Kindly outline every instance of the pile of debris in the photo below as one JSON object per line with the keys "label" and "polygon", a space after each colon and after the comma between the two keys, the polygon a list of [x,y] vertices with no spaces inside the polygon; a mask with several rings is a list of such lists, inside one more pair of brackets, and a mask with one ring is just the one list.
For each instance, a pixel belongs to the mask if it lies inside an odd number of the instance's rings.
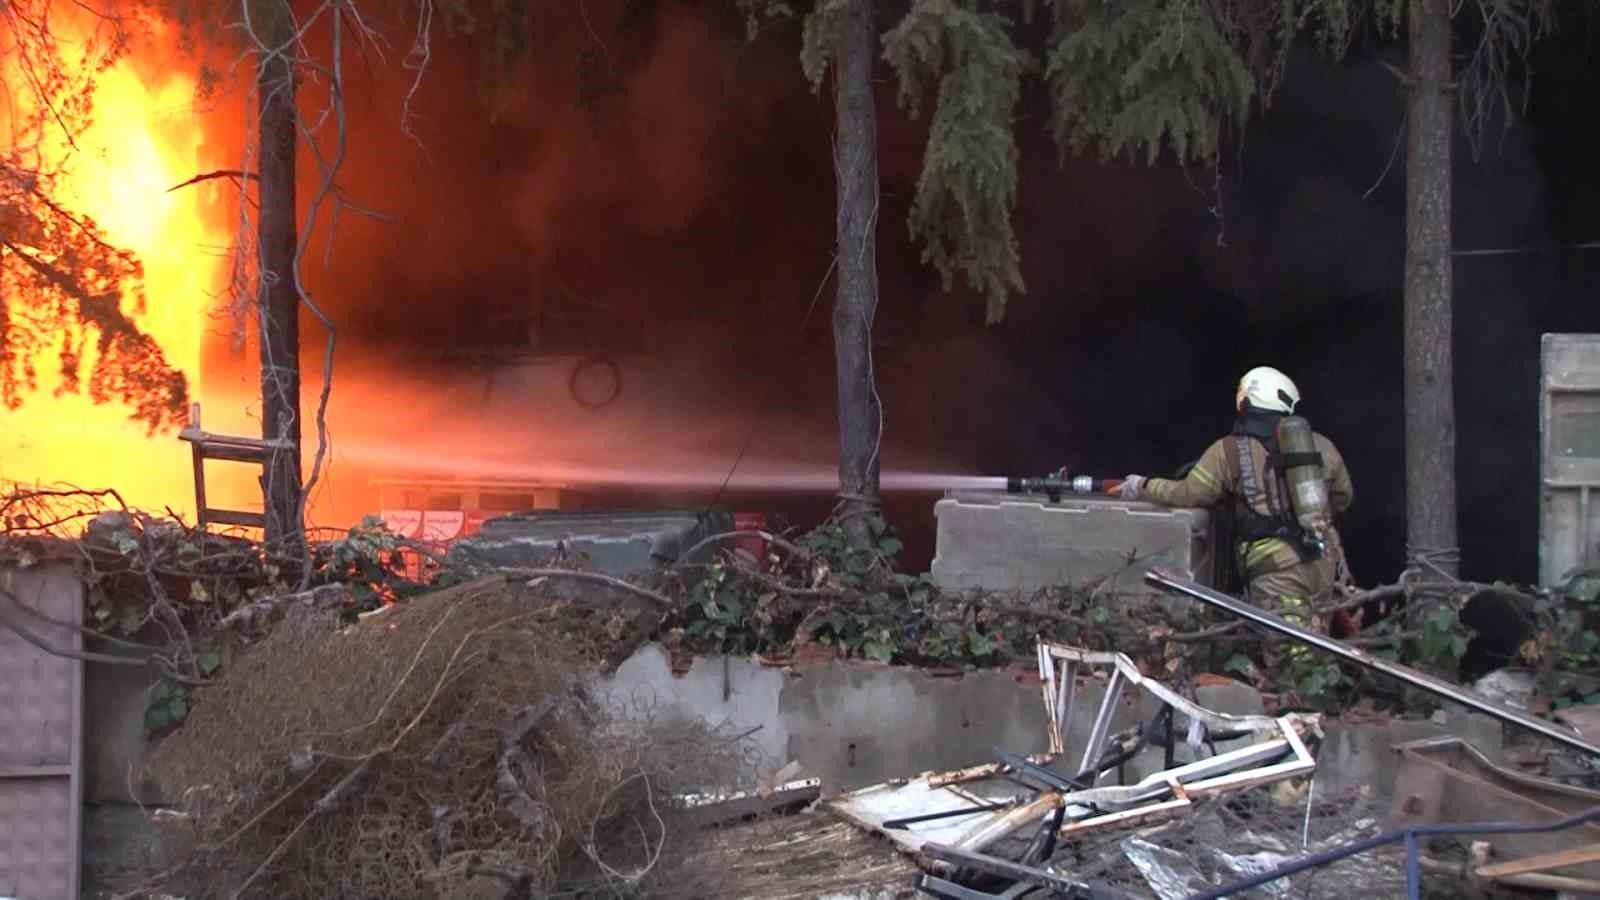
{"label": "pile of debris", "polygon": [[[158,818],[178,836],[180,862],[150,884],[176,895],[282,896],[519,897],[596,893],[673,897],[802,896],[1070,897],[1327,896],[1354,888],[1376,896],[1458,895],[1462,884],[1580,884],[1594,856],[1573,857],[1568,836],[1548,842],[1506,834],[1488,844],[1419,838],[1435,823],[1471,820],[1438,785],[1456,777],[1492,793],[1504,810],[1533,797],[1517,819],[1542,827],[1583,813],[1600,820],[1600,792],[1536,785],[1526,776],[1448,760],[1439,748],[1403,747],[1402,797],[1387,809],[1369,791],[1320,796],[1314,783],[1322,720],[1314,714],[1231,714],[1210,709],[1149,675],[1129,656],[1040,640],[1035,646],[1048,745],[1032,757],[997,748],[993,762],[954,772],[927,773],[849,792],[791,816],[821,796],[819,783],[755,779],[743,742],[694,723],[656,721],[592,699],[593,651],[629,623],[637,639],[662,610],[646,602],[644,621],[621,599],[654,591],[591,573],[568,573],[618,594],[616,604],[556,589],[572,580],[520,571],[436,592],[349,621],[341,602],[280,603],[264,635],[239,648],[208,686],[198,688],[189,721],[159,746],[149,766],[182,807]],[[1371,658],[1364,663],[1412,677],[1404,668]],[[1527,714],[1499,708],[1501,721],[1520,723]]]}
{"label": "pile of debris", "polygon": [[[1053,637],[1107,647],[1115,631],[1092,616],[1093,596],[1041,595],[1026,603],[943,593],[893,570],[891,553],[835,547],[827,534],[793,543],[767,532],[715,534],[645,577],[628,580],[584,569],[584,558],[540,560],[432,593],[394,573],[395,538],[374,524],[314,546],[310,580],[330,587],[291,593],[274,558],[257,544],[206,535],[161,519],[115,510],[97,512],[80,541],[51,540],[48,507],[35,497],[21,535],[0,541],[0,552],[24,567],[43,555],[80,554],[95,623],[108,633],[167,628],[165,676],[195,688],[186,722],[158,746],[149,768],[182,807],[158,817],[177,837],[179,863],[148,885],[178,895],[276,896],[511,897],[592,892],[674,896],[803,896],[891,886],[946,898],[1031,897],[1326,896],[1334,891],[1419,896],[1428,879],[1445,887],[1600,885],[1600,793],[1440,756],[1437,748],[1399,747],[1419,784],[1460,781],[1523,813],[1493,845],[1422,840],[1420,828],[1473,818],[1415,783],[1386,811],[1368,794],[1316,797],[1317,714],[1235,715],[1210,710],[1145,673],[1178,673],[1169,631],[1149,626],[1121,652],[1066,645]],[[806,804],[821,794],[815,779],[796,792],[771,782],[754,794],[714,791],[755,782],[744,742],[695,723],[655,721],[635,707],[624,717],[588,695],[595,666],[614,666],[652,636],[679,652],[715,651],[797,656],[810,644],[831,653],[945,664],[1036,650],[1049,746],[1033,757],[997,748],[993,763],[857,789],[803,815],[710,832],[705,826]],[[1151,571],[1145,580],[1341,660],[1477,709],[1567,748],[1600,756],[1594,745],[1554,724],[1289,623],[1210,590]],[[755,534],[766,553],[696,556],[695,550]],[[1552,842],[1517,835],[1526,822],[1551,831],[1585,825]],[[1096,689],[1099,704],[1088,718],[1078,713]],[[1231,621],[1184,638],[1219,634]]]}
{"label": "pile of debris", "polygon": [[[917,883],[923,892],[942,897],[1020,896],[1032,890],[1043,896],[1127,896],[1106,881],[1085,879],[1080,865],[1056,866],[1051,861],[1080,854],[1084,841],[1150,822],[1188,816],[1212,800],[1310,775],[1316,765],[1307,744],[1321,736],[1318,716],[1229,715],[1202,708],[1156,680],[1150,679],[1126,656],[1040,642],[1038,660],[1050,746],[1045,754],[1028,758],[996,747],[997,762],[954,772],[932,773],[848,793],[829,803],[841,816],[886,838],[923,861],[928,870]],[[1068,758],[1069,726],[1089,683],[1101,687],[1099,703],[1080,750]],[[1154,770],[1130,784],[1103,784],[1114,773],[1126,773],[1129,768]],[[1116,720],[1127,720],[1130,707],[1142,721],[1113,733]],[[1123,694],[1136,690],[1145,702],[1129,707]],[[997,882],[1007,888],[997,894],[983,890]]]}
{"label": "pile of debris", "polygon": [[[1457,739],[1433,739],[1396,745],[1401,764],[1390,806],[1365,785],[1337,797],[1315,797],[1320,718],[1314,715],[1229,715],[1204,708],[1144,673],[1128,656],[1040,642],[1037,649],[1049,748],[1030,758],[996,747],[997,762],[949,772],[931,772],[854,791],[830,801],[830,808],[867,831],[883,836],[920,864],[919,892],[952,900],[1034,897],[1107,898],[1330,897],[1354,890],[1376,896],[1484,896],[1507,886],[1600,893],[1600,792],[1500,766]],[[1296,641],[1476,709],[1592,759],[1600,752],[1576,733],[1296,626],[1190,583],[1153,571],[1148,579],[1259,623]],[[1084,686],[1099,688],[1099,703],[1079,744],[1069,733]],[[1143,703],[1123,703],[1130,689],[1139,689]]]}
{"label": "pile of debris", "polygon": [[192,896],[529,896],[576,889],[695,893],[678,860],[686,850],[675,822],[685,813],[672,798],[712,781],[734,783],[745,765],[740,744],[694,724],[616,718],[587,694],[581,663],[570,658],[549,618],[560,608],[523,585],[492,577],[415,599],[345,626],[336,610],[294,607],[270,634],[227,666],[214,684],[200,689],[187,724],[157,747],[149,769],[182,804],[180,814],[162,817],[179,839],[181,864],[157,878],[167,892]]}

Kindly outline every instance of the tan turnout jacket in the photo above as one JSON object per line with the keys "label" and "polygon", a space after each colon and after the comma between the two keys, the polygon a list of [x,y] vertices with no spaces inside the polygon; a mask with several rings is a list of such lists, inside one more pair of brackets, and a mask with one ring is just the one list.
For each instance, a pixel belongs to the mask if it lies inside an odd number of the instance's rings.
{"label": "tan turnout jacket", "polygon": [[[1211,508],[1226,499],[1236,504],[1247,503],[1256,513],[1267,514],[1281,508],[1277,479],[1268,476],[1266,450],[1258,440],[1249,441],[1257,481],[1255,496],[1245,497],[1239,463],[1236,436],[1230,433],[1211,444],[1183,480],[1150,478],[1143,487],[1142,494],[1151,501],[1168,507]],[[1245,544],[1238,548],[1242,574],[1248,580],[1261,575],[1290,568],[1300,562],[1299,554],[1288,543],[1278,538],[1267,538]],[[1320,434],[1314,434],[1314,441],[1323,461],[1323,472],[1329,486],[1330,500],[1335,514],[1342,513],[1353,503],[1353,485],[1343,459],[1332,442]],[[1342,547],[1330,548],[1342,557]]]}

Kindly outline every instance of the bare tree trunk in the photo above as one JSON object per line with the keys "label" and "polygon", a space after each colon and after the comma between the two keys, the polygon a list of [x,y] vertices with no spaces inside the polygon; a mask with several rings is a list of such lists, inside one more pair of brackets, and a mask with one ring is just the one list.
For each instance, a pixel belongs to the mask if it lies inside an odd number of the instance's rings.
{"label": "bare tree trunk", "polygon": [[[263,476],[267,543],[290,560],[299,557],[305,539],[299,504],[302,485],[300,446],[299,298],[293,271],[297,240],[296,201],[296,90],[292,60],[287,53],[265,58],[258,71],[259,114],[258,325],[261,378],[263,437],[289,445],[274,452]],[[267,48],[284,48],[293,36],[293,21],[287,0],[254,0],[254,24]]]}
{"label": "bare tree trunk", "polygon": [[854,0],[842,26],[835,66],[837,215],[837,292],[833,321],[837,376],[840,453],[839,465],[841,509],[848,535],[860,546],[869,541],[868,518],[879,507],[879,467],[880,415],[871,356],[871,333],[878,295],[875,238],[878,195],[877,142],[873,78],[874,61],[877,54],[876,0]]}
{"label": "bare tree trunk", "polygon": [[[1451,0],[1411,0],[1409,7],[1409,71],[1407,157],[1407,241],[1404,316],[1405,340],[1405,417],[1407,541],[1411,555],[1456,548],[1457,538],[1452,328],[1452,145],[1453,137]],[[1453,575],[1456,568],[1453,553],[1440,566]]]}

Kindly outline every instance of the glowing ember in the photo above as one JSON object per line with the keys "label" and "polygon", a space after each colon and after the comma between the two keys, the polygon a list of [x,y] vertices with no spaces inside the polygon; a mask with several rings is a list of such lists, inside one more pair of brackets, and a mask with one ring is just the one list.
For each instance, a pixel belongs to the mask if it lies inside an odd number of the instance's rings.
{"label": "glowing ember", "polygon": [[[200,118],[194,114],[195,84],[190,77],[170,70],[140,72],[126,59],[97,77],[91,126],[74,136],[75,149],[58,129],[51,132],[41,153],[67,173],[54,200],[96,221],[111,244],[135,252],[144,266],[147,306],[135,320],[162,348],[168,361],[188,375],[191,397],[200,397],[200,343],[213,299],[226,282],[223,252],[232,238],[224,228],[209,224],[204,212],[228,187],[224,181],[166,192],[199,171],[205,135]],[[16,411],[0,408],[0,479],[28,483],[66,482],[87,488],[115,487],[128,503],[157,512],[166,507],[193,516],[192,472],[188,449],[171,434],[145,435],[145,426],[129,421],[129,409],[119,404],[94,405],[84,394],[54,395],[62,380],[51,358],[39,360],[39,389]],[[72,24],[58,19],[57,28],[65,44],[76,40]],[[5,71],[5,84],[22,83],[18,72]]]}

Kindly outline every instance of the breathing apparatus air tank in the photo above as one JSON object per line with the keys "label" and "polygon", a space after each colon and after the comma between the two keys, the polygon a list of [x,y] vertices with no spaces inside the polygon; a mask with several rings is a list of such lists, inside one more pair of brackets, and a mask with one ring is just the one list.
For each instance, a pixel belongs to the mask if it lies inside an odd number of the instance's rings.
{"label": "breathing apparatus air tank", "polygon": [[1291,508],[1295,518],[1308,539],[1313,539],[1320,549],[1325,549],[1327,537],[1331,528],[1331,504],[1321,456],[1316,446],[1313,429],[1307,419],[1297,416],[1287,416],[1281,419],[1277,427],[1277,440]]}

